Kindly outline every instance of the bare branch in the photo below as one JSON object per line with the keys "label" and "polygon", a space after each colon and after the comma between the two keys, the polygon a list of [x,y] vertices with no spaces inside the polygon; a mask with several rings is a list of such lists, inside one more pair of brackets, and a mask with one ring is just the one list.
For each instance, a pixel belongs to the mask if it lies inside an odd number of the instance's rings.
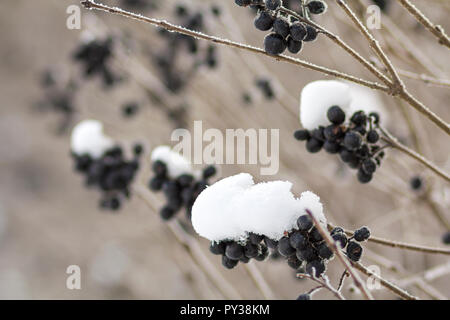
{"label": "bare branch", "polygon": [[448,182],[450,182],[450,175],[445,172],[423,156],[399,142],[397,138],[396,138],[385,129],[380,127],[381,131],[385,137],[382,137],[383,140],[388,143],[393,147],[409,156],[418,161],[444,179]]}
{"label": "bare branch", "polygon": [[433,34],[439,40],[439,44],[443,45],[450,49],[450,39],[446,33],[442,26],[433,24],[419,9],[408,0],[397,0],[411,15],[415,17],[418,22],[419,22]]}

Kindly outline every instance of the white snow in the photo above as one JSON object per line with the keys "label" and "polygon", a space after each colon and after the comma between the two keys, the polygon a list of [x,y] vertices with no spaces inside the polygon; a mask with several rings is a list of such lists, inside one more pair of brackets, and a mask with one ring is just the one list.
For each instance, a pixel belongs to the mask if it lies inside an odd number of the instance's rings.
{"label": "white snow", "polygon": [[337,105],[348,115],[350,112],[350,106],[352,99],[350,90],[350,86],[343,82],[334,80],[319,80],[307,84],[303,89],[301,93],[300,104],[300,121],[303,127],[308,130],[312,130],[320,126],[326,126],[330,124],[329,120],[327,118],[327,112],[330,107]]}
{"label": "white snow", "polygon": [[84,120],[76,125],[72,131],[71,140],[71,148],[73,152],[79,155],[88,154],[94,158],[98,158],[102,156],[106,151],[114,146],[114,141],[109,137],[104,134],[103,129],[103,124],[96,120]]}
{"label": "white snow", "polygon": [[354,84],[349,84],[351,92],[352,99],[350,107],[350,116],[357,111],[363,110],[367,115],[371,112],[377,112],[381,115],[382,113],[382,120],[385,124],[387,120],[387,114],[384,110],[383,103],[378,93],[371,89]]}
{"label": "white snow", "polygon": [[342,108],[346,115],[347,122],[352,114],[357,111],[362,110],[367,113],[376,112],[382,114],[383,122],[386,122],[383,104],[378,94],[367,88],[353,84],[335,80],[319,80],[308,84],[302,89],[300,100],[300,122],[305,129],[312,130],[320,126],[328,126],[330,123],[327,117],[327,112],[330,107],[336,105]]}
{"label": "white snow", "polygon": [[159,160],[165,163],[168,171],[168,175],[172,178],[176,178],[183,174],[191,174],[196,175],[192,167],[191,162],[178,153],[174,151],[168,146],[161,145],[157,147],[152,151],[151,158],[152,163]]}
{"label": "white snow", "polygon": [[319,197],[309,191],[303,192],[300,198],[295,198],[291,191],[292,183],[285,181],[264,182],[255,184],[251,175],[246,173],[242,173],[221,180],[205,189],[197,198],[192,209],[192,223],[195,230],[198,234],[212,241],[219,241],[228,239],[238,241],[245,239],[249,232],[264,235],[276,240],[280,239],[285,232],[296,228],[296,222],[299,216],[307,214],[305,209],[309,209],[321,223],[326,224],[323,208]]}

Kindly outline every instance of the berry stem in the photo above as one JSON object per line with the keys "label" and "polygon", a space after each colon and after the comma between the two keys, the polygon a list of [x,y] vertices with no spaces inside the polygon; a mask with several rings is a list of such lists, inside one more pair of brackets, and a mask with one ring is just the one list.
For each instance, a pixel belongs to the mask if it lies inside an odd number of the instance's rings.
{"label": "berry stem", "polygon": [[[321,286],[320,285],[321,288],[325,288],[331,292],[340,300],[346,300],[344,296],[338,290],[331,286],[331,285],[328,280],[323,279],[304,273],[298,273],[296,276],[299,278],[307,278],[320,284]],[[319,287],[316,288],[313,288],[314,291]]]}
{"label": "berry stem", "polygon": [[[385,239],[371,236],[367,241],[387,246],[421,252],[428,253],[450,255],[450,249],[437,248],[418,245],[409,244]],[[350,236],[353,236],[354,232],[344,229],[345,233]],[[331,230],[334,228],[334,225],[328,223],[328,229]]]}
{"label": "berry stem", "polygon": [[360,289],[365,299],[369,300],[373,300],[373,297],[364,284],[359,276],[355,271],[349,261],[338,247],[335,241],[331,237],[329,233],[324,228],[317,220],[316,218],[309,209],[306,209],[306,212],[312,220],[322,237],[326,242],[328,246],[335,254],[344,266],[349,273],[352,278],[355,285],[358,289]]}
{"label": "berry stem", "polygon": [[433,24],[419,9],[408,0],[397,0],[411,15],[415,17],[418,22],[419,22],[426,28],[439,40],[439,44],[443,45],[450,49],[450,39],[446,33],[442,26]]}

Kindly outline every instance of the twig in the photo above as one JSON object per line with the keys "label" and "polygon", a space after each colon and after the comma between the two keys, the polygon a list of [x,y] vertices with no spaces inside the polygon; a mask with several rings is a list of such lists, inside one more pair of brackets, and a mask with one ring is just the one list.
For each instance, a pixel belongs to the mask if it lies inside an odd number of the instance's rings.
{"label": "twig", "polygon": [[392,63],[381,48],[378,41],[376,40],[361,21],[357,18],[355,14],[350,8],[344,0],[336,0],[338,4],[345,12],[351,19],[360,31],[366,38],[370,46],[373,50],[376,53],[388,70],[391,76],[393,81],[392,94],[396,95],[404,89],[403,83],[399,77]]}
{"label": "twig", "polygon": [[221,38],[209,35],[199,32],[191,30],[185,28],[168,22],[164,20],[155,19],[143,16],[139,14],[132,13],[116,7],[111,7],[103,4],[97,3],[92,0],[84,0],[80,3],[88,9],[94,9],[131,18],[139,21],[149,23],[163,28],[169,31],[175,32],[193,37],[199,39],[210,41],[219,44],[244,50],[266,56],[276,60],[289,63],[316,71],[332,76],[349,81],[374,89],[386,92],[388,92],[389,88],[378,83],[365,80],[342,72],[317,65],[309,62],[283,55],[278,55],[276,56],[266,53],[263,49]]}
{"label": "twig", "polygon": [[337,291],[339,291],[339,293],[342,288],[344,284],[346,277],[350,276],[349,275],[346,269],[341,276],[340,280],[339,281]]}
{"label": "twig", "polygon": [[312,26],[327,37],[334,42],[348,53],[355,59],[361,63],[364,67],[382,81],[388,86],[392,84],[391,80],[387,77],[379,70],[372,64],[360,54],[346,43],[338,36],[325,28],[310,20],[305,18],[293,11],[284,7],[281,7],[280,11],[290,15],[303,22]]}
{"label": "twig", "polygon": [[415,17],[418,22],[419,22],[433,34],[439,40],[439,44],[446,46],[448,48],[450,48],[450,39],[446,33],[442,26],[433,24],[419,9],[408,0],[397,0],[411,15]]}
{"label": "twig", "polygon": [[[307,278],[316,282],[320,284],[322,286],[321,287],[325,288],[330,291],[340,300],[346,300],[344,296],[338,290],[331,286],[331,284],[326,280],[321,280],[320,278],[306,274],[302,273],[298,273],[296,276],[299,278]],[[313,288],[313,290],[317,289],[318,288]]]}
{"label": "twig", "polygon": [[385,129],[380,126],[380,130],[383,134],[385,136],[381,138],[388,143],[393,147],[404,153],[423,164],[438,175],[443,178],[448,182],[450,181],[450,175],[445,172],[423,156],[399,142],[397,138],[396,138]]}
{"label": "twig", "polygon": [[421,102],[411,95],[407,90],[403,82],[400,78],[392,63],[381,48],[378,42],[367,29],[364,25],[347,4],[344,0],[336,0],[337,3],[352,20],[356,26],[368,41],[371,48],[376,53],[388,70],[392,77],[393,81],[392,86],[389,86],[389,93],[394,96],[398,96],[409,103],[413,107],[424,115],[431,121],[433,122],[440,128],[450,136],[450,124],[447,123],[428,108]]}
{"label": "twig", "polygon": [[[371,242],[392,247],[427,253],[450,255],[450,249],[437,248],[417,245],[410,244],[394,241],[376,237],[370,236],[368,241]],[[348,230],[344,230],[345,233],[350,236],[353,236],[354,232]],[[334,227],[331,223],[328,223],[328,227],[331,231]]]}
{"label": "twig", "polygon": [[381,277],[364,266],[361,263],[357,262],[352,262],[352,265],[361,272],[366,275],[374,277],[378,280],[379,280],[382,285],[391,291],[403,298],[407,300],[419,300],[419,298],[415,296],[410,294],[406,291],[400,288],[396,285],[389,281]]}
{"label": "twig", "polygon": [[367,289],[361,279],[355,271],[350,263],[347,258],[346,258],[338,247],[336,243],[331,237],[330,235],[318,221],[309,209],[305,210],[312,220],[322,237],[327,243],[328,247],[331,249],[341,262],[349,273],[352,278],[355,285],[362,293],[365,298],[369,300],[373,300],[371,293]]}

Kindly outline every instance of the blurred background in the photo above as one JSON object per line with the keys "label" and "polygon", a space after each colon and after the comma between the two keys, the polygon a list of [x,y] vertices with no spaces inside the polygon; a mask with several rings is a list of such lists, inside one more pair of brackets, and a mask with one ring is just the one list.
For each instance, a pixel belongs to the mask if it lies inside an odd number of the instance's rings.
{"label": "blurred background", "polygon": [[[354,173],[342,165],[338,158],[325,153],[308,154],[303,143],[293,139],[292,133],[299,128],[298,109],[300,90],[310,81],[330,78],[322,74],[231,48],[215,47],[210,64],[198,65],[197,56],[177,47],[177,64],[170,77],[161,72],[172,43],[157,28],[120,17],[81,9],[81,31],[66,28],[67,6],[80,4],[75,0],[3,0],[0,4],[0,299],[264,299],[268,294],[275,299],[293,299],[316,285],[309,280],[299,280],[283,260],[270,258],[246,268],[241,264],[233,270],[224,270],[218,257],[208,253],[208,241],[196,237],[189,228],[163,222],[157,214],[165,199],[159,194],[133,195],[117,213],[99,209],[100,192],[85,187],[83,178],[74,171],[70,150],[70,129],[79,121],[90,117],[105,123],[105,131],[129,151],[134,143],[143,143],[145,152],[134,186],[144,191],[151,176],[149,154],[156,145],[169,144],[172,130],[181,126],[192,129],[194,120],[203,120],[203,128],[268,128],[280,129],[280,171],[275,177],[260,177],[258,166],[221,165],[218,178],[244,172],[252,173],[256,180],[288,180],[293,182],[295,195],[308,189],[320,195],[328,218],[333,223],[352,230],[367,224],[375,236],[429,246],[445,246],[440,238],[448,230],[443,221],[450,219],[450,189],[447,183],[416,162],[396,151],[390,151],[370,185],[359,185]],[[449,53],[395,1],[390,0],[384,9],[381,29],[373,31],[397,67],[405,71],[441,78],[450,77]],[[183,25],[180,3],[191,15],[201,11],[203,19],[202,30],[207,33],[261,47],[264,34],[253,27],[254,11],[236,6],[233,1],[109,1],[104,2]],[[369,243],[364,245],[363,264],[380,266],[382,276],[424,299],[448,298],[450,294],[450,260],[444,256],[405,251]],[[448,137],[410,107],[391,97],[367,93],[382,112],[382,121],[401,141],[420,152],[448,172],[450,165]],[[374,80],[361,66],[323,35],[305,46],[298,58],[365,78]],[[108,65],[116,81],[94,76],[86,79],[81,65],[72,56],[87,39],[113,38],[112,55]],[[329,1],[329,11],[315,20],[339,35],[365,57],[373,58],[367,44],[345,15],[333,1]],[[445,120],[450,119],[448,86],[437,86],[404,77],[411,92]],[[416,0],[416,4],[435,22],[450,31],[448,0]],[[68,290],[66,269],[70,264],[81,267],[82,290]],[[327,271],[334,285],[344,269],[334,260]],[[350,4],[364,20],[367,1],[351,0]],[[362,298],[347,279],[343,292],[349,299]],[[194,252],[180,242],[177,232],[188,234]],[[395,299],[394,295],[384,289],[373,291],[376,298]],[[409,181],[418,176],[423,182],[422,190],[412,191]],[[199,41],[199,54],[208,54],[209,44]],[[314,297],[324,299],[334,298],[323,289]],[[181,223],[188,224],[180,214]]]}

